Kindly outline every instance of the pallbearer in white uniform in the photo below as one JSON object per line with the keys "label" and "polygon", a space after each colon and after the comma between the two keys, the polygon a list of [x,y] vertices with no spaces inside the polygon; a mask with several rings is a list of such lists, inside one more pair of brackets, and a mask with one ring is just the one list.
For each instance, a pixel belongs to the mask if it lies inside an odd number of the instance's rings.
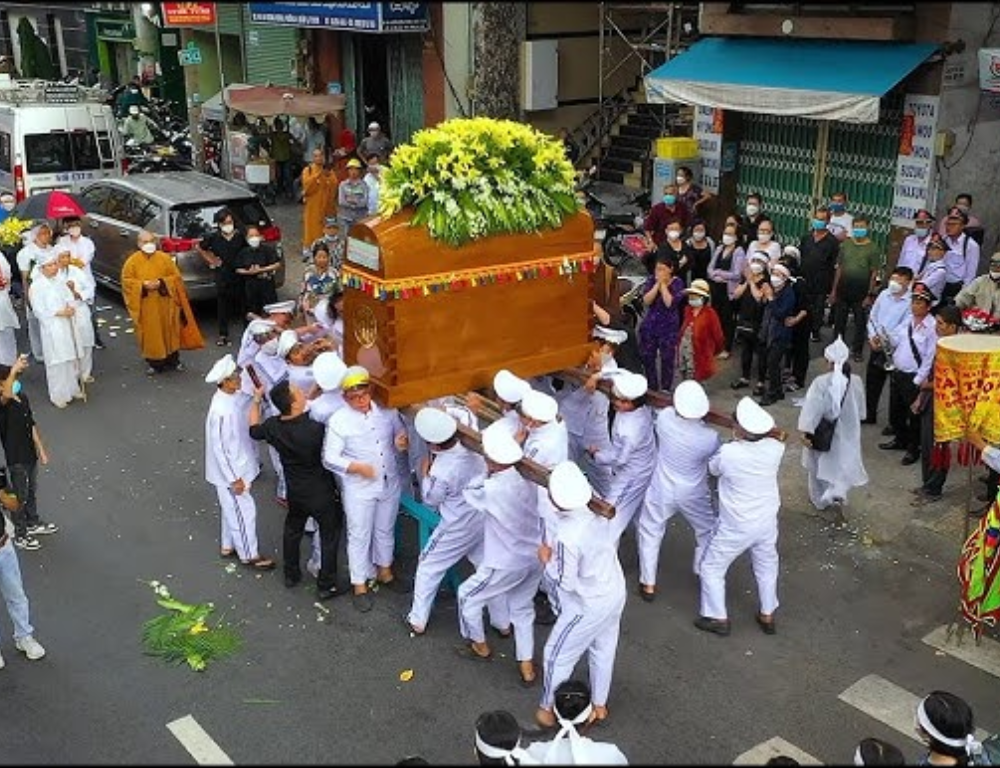
{"label": "pallbearer in white uniform", "polygon": [[205,464],[206,480],[215,486],[221,510],[221,556],[226,557],[236,554],[242,562],[264,571],[275,568],[275,561],[259,556],[256,522],[257,514],[255,501],[251,493],[251,486],[260,470],[256,446],[249,433],[248,424],[249,399],[240,389],[240,369],[231,355],[227,354],[216,362],[204,379],[217,387],[209,408],[205,424]]}
{"label": "pallbearer in white uniform", "polygon": [[709,399],[700,383],[688,379],[677,386],[673,396],[673,405],[660,411],[656,419],[658,453],[652,480],[636,523],[636,531],[639,560],[639,594],[647,602],[654,600],[660,550],[668,522],[679,511],[695,532],[694,573],[698,573],[700,561],[714,529],[716,520],[708,480],[708,462],[719,449],[721,441],[718,433],[702,421],[709,409]]}
{"label": "pallbearer in white uniform", "polygon": [[775,634],[774,613],[778,606],[777,585],[779,562],[777,547],[780,498],[777,476],[784,451],[784,443],[766,435],[774,426],[774,419],[750,397],[740,399],[736,412],[735,439],[723,445],[709,463],[709,471],[719,478],[719,521],[700,565],[701,593],[701,616],[694,621],[697,628],[727,636],[731,629],[725,602],[725,579],[728,568],[735,559],[748,550],[758,588],[760,607],[756,617],[757,623],[766,634]]}
{"label": "pallbearer in white uniform", "polygon": [[495,421],[481,433],[488,474],[465,492],[466,500],[475,508],[485,513],[483,555],[475,573],[461,584],[458,595],[460,633],[469,644],[458,649],[464,657],[479,660],[492,659],[492,653],[484,634],[483,609],[497,597],[506,596],[515,641],[515,653],[522,683],[530,686],[536,678],[533,660],[534,648],[534,611],[533,598],[540,582],[542,567],[537,556],[541,541],[540,523],[536,510],[536,494],[532,483],[521,476],[515,465],[523,458],[523,452],[504,424]]}
{"label": "pallbearer in white uniform", "polygon": [[611,436],[611,448],[602,449],[595,445],[587,447],[596,464],[607,468],[611,475],[607,500],[614,505],[616,513],[610,524],[610,532],[618,540],[641,506],[651,479],[656,457],[656,447],[653,426],[653,414],[644,399],[649,386],[645,376],[622,370],[613,378],[612,401],[616,414]]}
{"label": "pallbearer in white uniform", "polygon": [[[271,334],[261,345],[251,362],[264,387],[265,397],[262,404],[261,419],[264,420],[278,412],[267,396],[273,387],[288,377],[288,368],[286,360],[278,354],[280,341],[280,335]],[[276,500],[283,505],[287,503],[286,498],[287,490],[284,473],[284,469],[277,451],[268,444],[268,451],[277,480],[276,487]],[[244,392],[249,386],[249,394],[253,394],[254,386],[248,375],[243,378]]]}
{"label": "pallbearer in white uniform", "polygon": [[558,520],[551,544],[540,549],[539,557],[545,564],[546,573],[558,596],[559,615],[545,646],[543,663],[544,687],[536,720],[543,726],[555,725],[553,704],[556,687],[571,677],[578,660],[586,653],[588,657],[595,717],[601,719],[607,718],[607,706],[618,642],[621,616],[626,602],[625,578],[617,555],[617,540],[609,534],[609,521],[594,514],[587,506],[592,496],[592,489],[579,467],[568,460],[556,466],[550,474],[548,493],[557,512]]}
{"label": "pallbearer in white uniform", "polygon": [[[414,634],[423,634],[439,586],[448,569],[467,556],[474,564],[481,560],[484,524],[483,513],[470,505],[464,497],[464,490],[486,474],[486,465],[481,456],[469,450],[458,441],[458,421],[450,414],[438,408],[424,407],[417,414],[414,421],[415,430],[427,444],[429,451],[419,467],[423,503],[439,512],[441,519],[420,555],[415,577],[412,607],[405,620]],[[507,629],[508,620],[502,615],[500,629]]]}
{"label": "pallbearer in white uniform", "polygon": [[371,581],[394,590],[403,590],[402,582],[393,574],[394,536],[402,487],[396,452],[408,449],[407,431],[397,410],[380,408],[371,398],[369,372],[363,366],[350,366],[340,382],[347,406],[335,412],[328,421],[323,451],[323,464],[340,478],[348,536],[347,549],[354,607],[361,612],[371,611],[372,601],[368,588]]}
{"label": "pallbearer in white uniform", "polygon": [[519,410],[519,406],[525,394],[531,390],[530,384],[525,380],[518,377],[506,369],[502,369],[495,374],[493,381],[493,389],[503,414],[501,422],[507,426],[513,437],[523,430]]}

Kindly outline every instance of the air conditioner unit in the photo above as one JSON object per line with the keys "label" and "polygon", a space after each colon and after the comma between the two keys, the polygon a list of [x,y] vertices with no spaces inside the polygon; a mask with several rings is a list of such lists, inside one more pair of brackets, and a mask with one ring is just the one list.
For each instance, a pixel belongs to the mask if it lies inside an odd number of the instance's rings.
{"label": "air conditioner unit", "polygon": [[980,49],[978,53],[979,63],[979,78],[980,90],[992,93],[1000,93],[1000,48],[991,48],[989,49]]}
{"label": "air conditioner unit", "polygon": [[558,105],[558,41],[554,39],[527,41],[522,43],[521,69],[521,106],[526,111],[534,111],[556,109]]}

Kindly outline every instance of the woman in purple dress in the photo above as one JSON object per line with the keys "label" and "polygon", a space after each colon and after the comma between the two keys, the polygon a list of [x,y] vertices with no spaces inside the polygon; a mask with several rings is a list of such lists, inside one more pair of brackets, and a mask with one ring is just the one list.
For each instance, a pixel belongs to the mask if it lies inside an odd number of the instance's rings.
{"label": "woman in purple dress", "polygon": [[643,302],[648,309],[639,327],[640,351],[650,388],[668,390],[672,387],[679,333],[684,301],[684,281],[676,276],[677,260],[672,254],[662,252],[657,258],[653,275],[648,278],[643,287]]}

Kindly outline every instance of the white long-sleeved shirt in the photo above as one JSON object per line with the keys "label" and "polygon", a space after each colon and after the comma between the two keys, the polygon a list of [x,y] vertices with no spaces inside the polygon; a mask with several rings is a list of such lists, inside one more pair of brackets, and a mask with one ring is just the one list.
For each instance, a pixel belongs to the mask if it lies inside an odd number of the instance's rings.
{"label": "white long-sleeved shirt", "polygon": [[[918,386],[922,384],[932,372],[937,340],[935,318],[929,314],[920,320],[911,317],[910,322],[900,324],[892,334],[893,348],[893,364],[897,370],[914,374],[913,383]],[[913,352],[914,345],[920,357],[919,363]],[[909,343],[912,332],[913,345]]]}
{"label": "white long-sleeved shirt", "polygon": [[943,258],[936,261],[928,261],[923,271],[918,277],[919,281],[924,283],[933,294],[935,299],[932,305],[935,306],[940,303],[947,281],[948,283],[947,270]]}
{"label": "white long-sleeved shirt", "polygon": [[867,324],[867,334],[870,339],[877,337],[883,331],[890,334],[901,324],[907,321],[912,316],[911,303],[911,292],[907,290],[894,297],[887,287],[880,292],[871,308]]}
{"label": "white long-sleeved shirt", "polygon": [[653,477],[653,487],[670,486],[678,490],[707,490],[708,470],[708,461],[720,449],[721,441],[718,433],[702,421],[681,418],[672,406],[661,410],[656,419],[655,429],[658,447]]}
{"label": "white long-sleeved shirt", "polygon": [[541,542],[541,525],[535,509],[535,491],[531,482],[522,477],[516,467],[510,467],[478,479],[466,489],[465,497],[469,504],[485,513],[484,524],[483,556],[479,567],[506,570],[518,570],[538,565],[538,548]]}
{"label": "white long-sleeved shirt", "polygon": [[311,401],[309,407],[309,415],[311,419],[323,424],[327,424],[331,416],[338,410],[346,405],[342,391],[336,390],[325,391]]}
{"label": "white long-sleeved shirt", "polygon": [[[385,491],[394,489],[400,483],[399,468],[396,459],[395,436],[405,432],[405,427],[396,409],[384,409],[372,402],[368,412],[364,413],[352,407],[345,407],[336,411],[328,420],[323,449],[323,464],[342,478],[344,494],[356,494],[358,498],[376,498]],[[375,477],[370,479],[357,474],[348,474],[347,469],[352,462],[368,463],[375,468]]]}
{"label": "white long-sleeved shirt", "polygon": [[951,283],[960,282],[963,286],[969,284],[976,276],[980,259],[980,245],[967,234],[963,233],[954,239],[945,235],[944,240],[949,248],[944,257],[947,273],[947,282]]}
{"label": "white long-sleeved shirt", "polygon": [[205,422],[205,476],[207,481],[214,485],[227,487],[240,478],[248,483],[256,478],[260,470],[256,444],[250,436],[248,426],[249,397],[240,391],[230,395],[218,388],[213,396]]}
{"label": "white long-sleeved shirt", "polygon": [[478,517],[481,513],[465,500],[464,490],[487,472],[486,464],[482,457],[466,448],[459,443],[447,450],[433,454],[433,459],[429,472],[421,481],[421,491],[423,503],[437,510],[441,516],[442,524],[454,524],[472,517]]}
{"label": "white long-sleeved shirt", "polygon": [[565,423],[559,420],[555,420],[530,430],[524,444],[524,456],[534,461],[549,469],[568,459],[568,433]]}
{"label": "white long-sleeved shirt", "polygon": [[606,533],[607,520],[598,517],[585,506],[572,511],[559,513],[552,548],[552,556],[546,566],[546,574],[559,590],[559,603],[562,609],[584,611],[589,602],[624,596],[625,581],[617,550],[617,541]]}
{"label": "white long-sleeved shirt", "polygon": [[721,524],[750,528],[775,523],[780,505],[780,495],[777,477],[785,447],[778,439],[764,438],[755,442],[739,440],[724,444],[709,462],[709,471],[719,478],[719,519]]}
{"label": "white long-sleeved shirt", "polygon": [[929,241],[931,232],[928,228],[928,234],[922,238],[918,238],[915,234],[910,234],[905,238],[897,260],[897,267],[903,266],[908,267],[912,270],[915,278],[919,273],[926,255],[926,246]]}
{"label": "white long-sleeved shirt", "polygon": [[611,436],[611,447],[607,450],[600,450],[593,457],[598,465],[609,467],[615,476],[624,475],[649,474],[652,470],[656,457],[656,447],[653,424],[653,416],[647,405],[631,411],[623,411],[616,414]]}

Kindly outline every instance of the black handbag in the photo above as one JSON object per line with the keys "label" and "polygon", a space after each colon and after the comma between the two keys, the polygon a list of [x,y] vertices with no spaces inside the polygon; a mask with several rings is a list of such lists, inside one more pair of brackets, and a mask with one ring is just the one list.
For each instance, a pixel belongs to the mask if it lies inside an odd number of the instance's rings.
{"label": "black handbag", "polygon": [[[834,434],[838,419],[828,419],[824,417],[819,421],[810,437],[810,446],[813,450],[821,452],[828,452],[831,448]],[[850,380],[841,401],[841,409],[847,395],[850,390]]]}

